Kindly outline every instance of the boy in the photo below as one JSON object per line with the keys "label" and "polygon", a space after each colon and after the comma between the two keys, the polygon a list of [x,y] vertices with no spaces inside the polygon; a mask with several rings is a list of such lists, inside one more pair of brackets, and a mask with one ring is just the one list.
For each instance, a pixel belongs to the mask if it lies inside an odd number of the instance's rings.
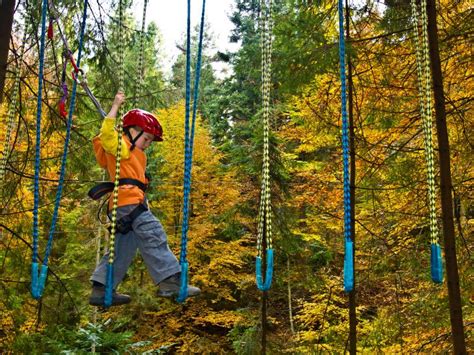
{"label": "boy", "polygon": [[[115,292],[116,287],[123,279],[129,266],[133,259],[138,248],[153,280],[159,287],[158,296],[165,297],[171,297],[178,295],[180,287],[180,266],[176,258],[169,248],[166,235],[161,224],[148,208],[144,190],[148,181],[145,175],[145,171],[147,158],[144,152],[154,141],[162,141],[162,128],[155,116],[148,112],[139,109],[135,109],[126,113],[123,118],[124,134],[122,138],[120,179],[119,186],[117,216],[117,229],[115,241],[115,251],[112,306],[131,302],[130,296]],[[102,168],[107,169],[110,177],[115,178],[115,158],[117,147],[117,132],[114,128],[115,118],[121,105],[125,100],[125,94],[118,91],[109,113],[102,123],[100,134],[93,139],[94,150],[97,161]],[[108,259],[108,254],[106,254],[91,276],[92,290],[89,300],[90,305],[100,306],[104,305],[105,288]],[[200,292],[199,288],[188,285],[188,296],[197,296]],[[109,201],[109,211],[111,210],[113,202],[111,197]]]}

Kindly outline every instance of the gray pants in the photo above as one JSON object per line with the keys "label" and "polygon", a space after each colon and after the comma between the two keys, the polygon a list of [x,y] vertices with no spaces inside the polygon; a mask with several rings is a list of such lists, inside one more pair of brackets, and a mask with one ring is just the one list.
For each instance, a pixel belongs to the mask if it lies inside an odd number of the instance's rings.
{"label": "gray pants", "polygon": [[[133,222],[131,231],[126,234],[117,233],[115,237],[115,248],[114,271],[113,279],[114,281],[114,290],[123,279],[136,253],[138,248],[153,280],[157,284],[170,276],[182,271],[177,259],[168,246],[166,233],[158,219],[148,210],[139,215]],[[106,281],[107,267],[109,254],[107,252],[102,258],[92,275],[90,280],[98,282],[105,285]],[[128,214],[138,205],[128,205],[117,208],[117,220]]]}

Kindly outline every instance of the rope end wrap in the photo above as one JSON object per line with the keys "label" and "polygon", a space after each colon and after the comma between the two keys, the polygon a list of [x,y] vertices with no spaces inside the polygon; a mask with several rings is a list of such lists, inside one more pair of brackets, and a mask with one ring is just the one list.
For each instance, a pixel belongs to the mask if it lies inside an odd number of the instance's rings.
{"label": "rope end wrap", "polygon": [[48,266],[43,264],[39,273],[38,272],[38,263],[33,261],[31,271],[31,292],[33,297],[37,300],[41,298],[44,290],[47,277],[48,273]]}
{"label": "rope end wrap", "polygon": [[183,262],[181,265],[181,270],[180,289],[179,294],[177,298],[177,302],[182,303],[185,301],[188,296],[188,272],[189,266],[188,262]]}
{"label": "rope end wrap", "polygon": [[105,289],[104,306],[108,308],[112,305],[113,291],[113,263],[109,263],[108,265],[107,263],[107,275]]}
{"label": "rope end wrap", "polygon": [[431,275],[433,282],[440,284],[443,282],[443,266],[441,253],[441,249],[440,245],[436,243],[436,244],[432,243],[434,244],[431,244]]}
{"label": "rope end wrap", "polygon": [[263,281],[262,274],[262,266],[261,268],[262,261],[261,257],[257,256],[256,261],[256,278],[257,288],[262,291],[267,291],[271,288],[273,273],[274,260],[274,256],[273,249],[267,249],[267,265],[265,275],[265,282]]}
{"label": "rope end wrap", "polygon": [[353,244],[352,240],[346,240],[345,246],[344,269],[344,291],[349,292],[353,291],[354,287],[354,267],[353,248]]}
{"label": "rope end wrap", "polygon": [[38,293],[38,264],[37,262],[33,262],[31,266],[31,292],[32,296],[36,299],[40,299],[40,295]]}

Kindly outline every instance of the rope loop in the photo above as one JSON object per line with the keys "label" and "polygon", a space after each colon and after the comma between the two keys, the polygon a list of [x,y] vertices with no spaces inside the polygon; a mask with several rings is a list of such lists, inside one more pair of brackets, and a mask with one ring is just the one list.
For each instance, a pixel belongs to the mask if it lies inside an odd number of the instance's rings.
{"label": "rope loop", "polygon": [[[261,63],[262,73],[261,79],[263,138],[263,158],[261,190],[258,217],[257,252],[256,263],[256,280],[257,288],[262,291],[269,291],[272,282],[273,270],[272,226],[271,205],[270,172],[270,164],[269,141],[270,129],[269,125],[270,115],[271,77],[272,47],[272,40],[273,24],[271,10],[272,12],[272,0],[261,0],[260,5],[261,14],[260,18],[261,48]],[[266,263],[265,280],[263,280],[262,273],[262,261]],[[263,247],[265,239],[265,251]]]}
{"label": "rope loop", "polygon": [[[48,4],[48,0],[43,0],[42,7],[41,34],[39,62],[39,70],[36,127],[35,164],[34,187],[33,233],[32,276],[31,292],[35,299],[41,298],[46,283],[49,257],[52,249],[53,238],[56,227],[62,193],[64,185],[68,149],[71,132],[73,114],[75,107],[75,103],[77,87],[77,83],[74,83],[69,108],[66,130],[66,134],[61,161],[59,180],[55,200],[53,213],[44,259],[43,257],[41,270],[38,277],[38,258],[39,230],[39,179],[41,154],[40,150],[41,144],[41,133],[42,99],[44,64],[45,38],[46,36],[46,19]],[[84,0],[84,5],[81,29],[80,34],[77,64],[81,61],[83,41],[87,16],[88,0]]]}
{"label": "rope loop", "polygon": [[[431,276],[434,283],[442,283],[443,279],[443,267],[441,255],[441,248],[439,244],[439,231],[437,219],[436,206],[435,172],[434,170],[435,164],[433,140],[432,107],[431,84],[431,74],[427,28],[426,0],[421,0],[421,17],[415,0],[411,0],[411,7],[414,26],[414,40],[417,68],[418,87],[420,106],[420,114],[422,119],[426,170],[427,175],[429,219],[431,246]],[[420,36],[420,30],[419,26],[421,26],[421,39]]]}
{"label": "rope loop", "polygon": [[184,151],[185,151],[184,164],[183,199],[183,218],[181,234],[181,249],[180,254],[181,276],[181,283],[179,295],[177,299],[178,302],[184,302],[187,296],[188,265],[187,258],[187,235],[189,228],[189,211],[191,184],[191,177],[195,127],[199,94],[199,85],[201,73],[202,54],[203,44],[206,0],[203,0],[202,7],[196,65],[192,113],[192,117],[190,120],[191,112],[190,106],[191,100],[191,2],[188,0],[187,15],[186,76],[186,97]]}

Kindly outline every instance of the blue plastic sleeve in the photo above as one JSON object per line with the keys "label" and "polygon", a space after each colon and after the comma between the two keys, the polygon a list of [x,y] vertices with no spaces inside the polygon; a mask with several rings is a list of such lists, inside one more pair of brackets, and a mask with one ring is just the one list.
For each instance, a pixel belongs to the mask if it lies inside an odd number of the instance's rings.
{"label": "blue plastic sleeve", "polygon": [[441,252],[441,248],[439,244],[431,244],[431,275],[433,282],[438,283],[442,283],[443,281],[443,266]]}
{"label": "blue plastic sleeve", "polygon": [[346,240],[345,245],[344,269],[344,292],[351,292],[354,287],[354,267],[353,248],[353,244],[352,240]]}
{"label": "blue plastic sleeve", "polygon": [[40,297],[38,293],[38,264],[37,262],[33,262],[31,266],[31,293],[34,298],[37,299]]}
{"label": "blue plastic sleeve", "polygon": [[267,249],[267,267],[265,273],[265,282],[263,281],[262,274],[262,265],[261,267],[262,262],[260,257],[256,257],[256,278],[257,288],[262,291],[267,291],[270,289],[272,282],[274,262],[274,258],[273,249]]}
{"label": "blue plastic sleeve", "polygon": [[109,308],[112,304],[113,292],[113,263],[108,263],[107,265],[107,269],[106,284],[105,289],[104,306]]}
{"label": "blue plastic sleeve", "polygon": [[38,282],[37,290],[39,297],[41,297],[43,293],[45,286],[46,281],[48,273],[48,266],[43,264],[41,267],[41,269]]}
{"label": "blue plastic sleeve", "polygon": [[188,267],[188,262],[185,262],[181,263],[181,270],[180,289],[179,294],[177,300],[179,303],[183,303],[186,299],[188,295],[188,271],[189,265]]}

